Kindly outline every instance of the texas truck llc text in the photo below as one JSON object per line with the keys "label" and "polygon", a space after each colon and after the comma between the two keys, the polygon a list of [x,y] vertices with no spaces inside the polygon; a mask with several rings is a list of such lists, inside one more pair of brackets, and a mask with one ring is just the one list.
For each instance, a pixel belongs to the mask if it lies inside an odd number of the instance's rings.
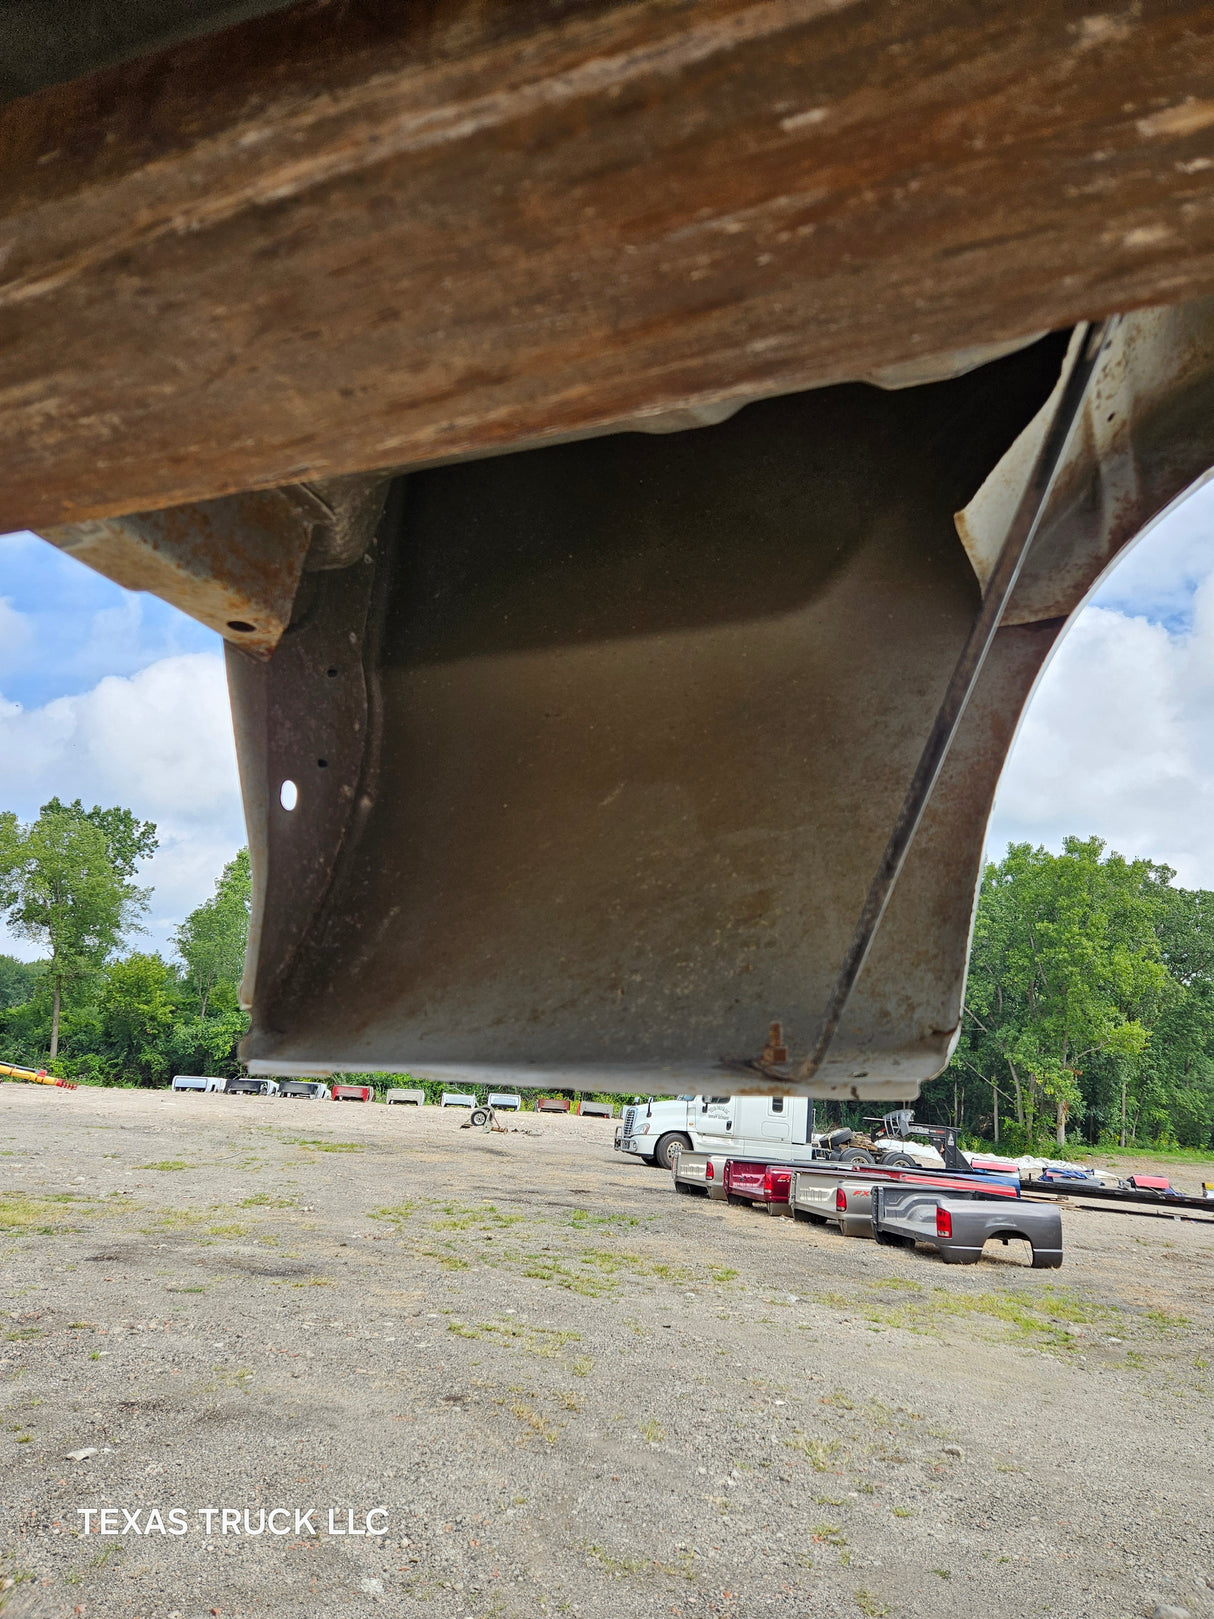
{"label": "texas truck llc text", "polygon": [[388,1508],[379,1507],[357,1516],[352,1508],[327,1508],[327,1524],[318,1529],[312,1519],[325,1509],[205,1508],[196,1509],[193,1523],[186,1509],[76,1508],[76,1512],[84,1521],[83,1533],[112,1536],[131,1535],[159,1535],[180,1536],[199,1530],[207,1535],[277,1535],[379,1536],[388,1533]]}

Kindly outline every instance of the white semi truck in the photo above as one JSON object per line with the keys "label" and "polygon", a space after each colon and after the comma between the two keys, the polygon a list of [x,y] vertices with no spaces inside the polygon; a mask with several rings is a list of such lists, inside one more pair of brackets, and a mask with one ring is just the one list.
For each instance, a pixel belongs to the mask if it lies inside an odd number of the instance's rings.
{"label": "white semi truck", "polygon": [[766,1159],[787,1164],[806,1163],[829,1154],[846,1163],[881,1163],[893,1167],[944,1167],[945,1159],[934,1146],[885,1129],[874,1138],[871,1146],[852,1145],[854,1132],[845,1127],[822,1133],[816,1132],[813,1101],[801,1096],[717,1096],[700,1094],[634,1102],[625,1107],[615,1138],[615,1150],[633,1154],[656,1166],[669,1170],[674,1154],[685,1149],[706,1153],[723,1153],[737,1159]]}

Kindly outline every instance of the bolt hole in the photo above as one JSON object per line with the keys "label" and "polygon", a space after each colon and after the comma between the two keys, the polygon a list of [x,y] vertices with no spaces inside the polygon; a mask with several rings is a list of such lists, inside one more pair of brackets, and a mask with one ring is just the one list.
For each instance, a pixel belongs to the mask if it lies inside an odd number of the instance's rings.
{"label": "bolt hole", "polygon": [[253,624],[242,620],[233,620],[228,622],[227,626],[230,630],[241,633],[253,633],[257,627]]}
{"label": "bolt hole", "polygon": [[339,670],[335,667],[329,667],[326,672],[329,678],[335,678],[338,674]]}
{"label": "bolt hole", "polygon": [[327,759],[319,758],[317,764],[319,768],[327,768],[328,763]]}
{"label": "bolt hole", "polygon": [[280,789],[280,802],[285,811],[294,811],[298,802],[298,788],[293,780],[287,779],[282,782]]}

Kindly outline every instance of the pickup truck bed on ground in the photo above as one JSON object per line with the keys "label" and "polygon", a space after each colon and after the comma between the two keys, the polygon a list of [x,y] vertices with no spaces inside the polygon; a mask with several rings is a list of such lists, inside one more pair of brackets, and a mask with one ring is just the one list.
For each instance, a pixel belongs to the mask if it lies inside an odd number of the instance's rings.
{"label": "pickup truck bed on ground", "polygon": [[912,1247],[919,1241],[934,1247],[947,1263],[977,1263],[988,1240],[1017,1238],[1027,1241],[1032,1249],[1034,1268],[1058,1268],[1063,1263],[1061,1217],[1058,1207],[1016,1200],[944,1194],[927,1187],[874,1184],[871,1194],[871,1218],[873,1235],[879,1243]]}

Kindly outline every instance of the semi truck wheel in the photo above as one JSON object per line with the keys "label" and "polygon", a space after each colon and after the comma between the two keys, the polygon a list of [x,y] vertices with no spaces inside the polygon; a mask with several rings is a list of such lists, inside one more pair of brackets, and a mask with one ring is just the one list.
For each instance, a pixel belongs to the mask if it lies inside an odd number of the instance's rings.
{"label": "semi truck wheel", "polygon": [[838,1162],[845,1164],[854,1165],[874,1165],[875,1161],[871,1154],[861,1148],[848,1148],[840,1153]]}
{"label": "semi truck wheel", "polygon": [[655,1148],[654,1165],[669,1171],[672,1167],[675,1153],[691,1146],[689,1137],[684,1134],[676,1132],[669,1132],[659,1138]]}

